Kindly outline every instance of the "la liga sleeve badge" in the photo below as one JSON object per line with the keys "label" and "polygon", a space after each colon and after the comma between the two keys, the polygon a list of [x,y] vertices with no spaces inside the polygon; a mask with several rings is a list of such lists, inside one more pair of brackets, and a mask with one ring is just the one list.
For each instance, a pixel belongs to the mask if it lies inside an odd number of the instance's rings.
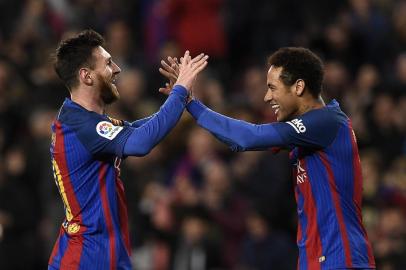
{"label": "la liga sleeve badge", "polygon": [[123,129],[124,128],[120,126],[116,126],[111,123],[107,121],[102,121],[97,124],[96,129],[97,132],[100,136],[110,140],[113,140]]}

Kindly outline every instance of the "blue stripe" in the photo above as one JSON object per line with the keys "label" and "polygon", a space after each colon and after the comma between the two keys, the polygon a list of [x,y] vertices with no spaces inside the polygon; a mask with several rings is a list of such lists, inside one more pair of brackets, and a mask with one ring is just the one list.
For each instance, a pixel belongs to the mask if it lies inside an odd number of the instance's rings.
{"label": "blue stripe", "polygon": [[305,245],[307,237],[306,231],[308,222],[307,217],[304,210],[304,198],[298,187],[296,185],[295,189],[298,195],[297,203],[298,211],[299,222],[298,226],[301,226],[302,235],[301,239],[298,240],[299,254],[299,269],[302,270],[307,270],[307,263],[308,265],[307,258],[306,247]]}
{"label": "blue stripe", "polygon": [[311,186],[314,201],[317,208],[317,222],[322,249],[322,255],[326,257],[326,261],[320,264],[322,269],[328,269],[332,266],[343,265],[344,259],[343,243],[339,233],[339,226],[337,216],[336,214],[329,184],[327,171],[319,156],[316,152],[306,157],[307,170],[308,176]]}
{"label": "blue stripe", "polygon": [[57,252],[52,262],[52,266],[57,268],[58,270],[61,266],[60,265],[63,257],[67,249],[68,244],[68,240],[66,232],[58,238],[59,243],[59,247]]}
{"label": "blue stripe", "polygon": [[117,211],[117,195],[115,187],[115,180],[114,167],[112,166],[108,166],[106,174],[106,192],[107,192],[109,208],[111,217],[113,233],[114,233],[114,242],[115,260],[114,264],[116,267],[117,263],[118,255],[120,247],[120,237],[118,232],[117,234],[117,230],[119,230],[119,223]]}
{"label": "blue stripe", "polygon": [[[368,256],[366,240],[363,234],[361,226],[357,217],[357,213],[353,198],[354,194],[354,180],[355,182],[353,163],[353,151],[349,128],[348,126],[343,126],[339,131],[337,136],[336,143],[326,150],[329,159],[332,160],[331,165],[336,183],[337,186],[340,192],[340,205],[342,209],[345,225],[350,245],[350,251],[353,264],[368,267]],[[335,157],[336,162],[332,161]]]}
{"label": "blue stripe", "polygon": [[122,240],[120,222],[118,208],[118,198],[116,184],[116,172],[114,166],[109,166],[107,171],[106,180],[106,187],[108,195],[109,203],[113,225],[113,229],[115,238],[115,257],[116,261],[113,265],[123,264],[122,268],[123,267],[128,267],[131,263],[127,252],[125,248],[125,244],[123,238]]}

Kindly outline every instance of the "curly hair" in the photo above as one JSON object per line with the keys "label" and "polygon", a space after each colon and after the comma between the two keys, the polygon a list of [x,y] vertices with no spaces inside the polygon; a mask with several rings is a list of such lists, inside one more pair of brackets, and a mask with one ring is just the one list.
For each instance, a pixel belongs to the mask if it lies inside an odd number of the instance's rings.
{"label": "curly hair", "polygon": [[80,68],[84,67],[93,68],[94,62],[92,55],[93,49],[104,44],[104,40],[102,36],[93,30],[89,29],[81,32],[75,36],[61,41],[56,51],[54,58],[54,68],[59,77],[65,84],[69,91],[73,88],[77,86],[79,82],[77,73]]}
{"label": "curly hair", "polygon": [[312,95],[313,97],[317,98],[320,94],[322,90],[322,84],[324,73],[323,63],[318,56],[308,49],[300,47],[285,47],[278,50],[270,56],[268,62],[271,66],[282,67],[282,71],[280,77],[281,81],[287,86],[293,85],[298,79],[302,79],[305,83],[305,86]]}

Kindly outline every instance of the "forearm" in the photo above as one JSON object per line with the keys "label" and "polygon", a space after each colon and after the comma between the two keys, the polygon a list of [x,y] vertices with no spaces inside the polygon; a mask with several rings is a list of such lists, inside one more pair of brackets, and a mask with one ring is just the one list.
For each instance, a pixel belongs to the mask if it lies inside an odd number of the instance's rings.
{"label": "forearm", "polygon": [[197,121],[198,124],[209,131],[220,140],[228,145],[234,151],[258,150],[276,146],[283,146],[284,144],[281,137],[278,133],[272,126],[272,124],[258,125],[224,116],[209,109],[198,101],[193,101],[188,104],[187,109]]}
{"label": "forearm", "polygon": [[153,117],[156,115],[154,114],[152,115],[151,115],[147,117],[140,119],[137,120],[129,123],[130,126],[136,128],[137,128],[141,126],[147,122]]}
{"label": "forearm", "polygon": [[187,95],[186,89],[180,86],[175,86],[168,98],[157,113],[152,116],[144,123],[139,127],[135,129],[129,137],[124,147],[124,156],[143,156],[149,153],[155,145],[159,143],[170,131],[175,125],[180,118],[186,105]]}

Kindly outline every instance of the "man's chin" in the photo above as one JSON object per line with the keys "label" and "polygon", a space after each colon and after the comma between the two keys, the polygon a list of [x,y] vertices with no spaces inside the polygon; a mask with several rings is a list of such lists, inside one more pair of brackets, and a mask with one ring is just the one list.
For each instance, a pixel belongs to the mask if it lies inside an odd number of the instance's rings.
{"label": "man's chin", "polygon": [[120,99],[120,95],[115,85],[110,85],[110,87],[107,87],[103,88],[101,95],[101,97],[103,101],[106,105],[109,105]]}

